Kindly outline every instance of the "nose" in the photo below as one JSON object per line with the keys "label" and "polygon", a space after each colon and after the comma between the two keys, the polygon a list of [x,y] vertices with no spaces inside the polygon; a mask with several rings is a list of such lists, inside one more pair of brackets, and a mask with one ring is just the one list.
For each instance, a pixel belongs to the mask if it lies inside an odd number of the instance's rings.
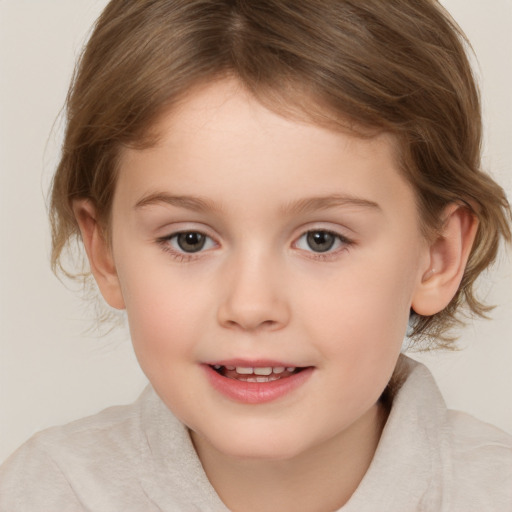
{"label": "nose", "polygon": [[226,268],[220,285],[223,292],[221,301],[218,308],[218,321],[223,327],[253,332],[262,330],[269,331],[279,330],[288,324],[290,316],[290,310],[284,280],[278,264],[263,256],[253,255],[239,258],[235,261],[226,262]]}

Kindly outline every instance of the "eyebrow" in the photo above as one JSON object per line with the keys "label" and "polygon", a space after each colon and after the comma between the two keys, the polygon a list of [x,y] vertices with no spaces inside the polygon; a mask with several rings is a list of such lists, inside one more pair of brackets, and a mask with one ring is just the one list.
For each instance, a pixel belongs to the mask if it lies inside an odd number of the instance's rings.
{"label": "eyebrow", "polygon": [[217,211],[221,209],[213,202],[205,198],[193,196],[174,196],[164,193],[153,193],[146,196],[141,199],[135,204],[134,209],[139,209],[148,206],[162,203],[194,211],[198,211],[202,212],[207,211]]}
{"label": "eyebrow", "polygon": [[292,202],[282,208],[282,213],[304,214],[306,213],[338,207],[352,206],[359,207],[381,211],[381,208],[379,204],[373,201],[350,195],[341,195],[335,194],[333,195],[307,198]]}
{"label": "eyebrow", "polygon": [[[281,208],[281,214],[302,214],[339,207],[352,206],[372,209],[378,211],[382,210],[379,204],[373,201],[349,195],[338,195],[334,195],[306,198],[291,202]],[[200,212],[211,211],[219,211],[222,209],[215,203],[205,198],[194,196],[175,196],[158,192],[147,195],[141,199],[135,204],[134,209],[138,209],[161,203]]]}

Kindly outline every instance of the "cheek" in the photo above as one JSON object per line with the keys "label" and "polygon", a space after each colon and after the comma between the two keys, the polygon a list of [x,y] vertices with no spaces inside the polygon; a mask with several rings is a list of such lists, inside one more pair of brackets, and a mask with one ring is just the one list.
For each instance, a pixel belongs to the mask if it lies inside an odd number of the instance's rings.
{"label": "cheek", "polygon": [[403,264],[387,265],[381,260],[374,258],[349,267],[319,284],[310,283],[308,295],[303,295],[302,317],[310,319],[307,328],[311,330],[310,335],[326,341],[322,347],[328,357],[343,357],[354,361],[363,357],[386,357],[389,353],[393,358],[401,346],[407,326],[414,280]]}
{"label": "cheek", "polygon": [[332,370],[332,377],[329,381],[330,391],[326,396],[341,396],[340,401],[344,403],[347,411],[353,411],[355,416],[377,401],[391,378],[399,356],[409,317],[409,305],[403,290],[404,282],[399,273],[390,272],[377,283],[375,272],[354,272],[346,275],[343,280],[333,282],[323,294],[317,294],[317,300],[309,302],[305,309],[309,322],[303,324],[308,339],[317,340],[317,346],[322,354],[322,360],[328,362]]}
{"label": "cheek", "polygon": [[187,300],[179,290],[170,288],[160,281],[153,282],[149,278],[141,282],[130,282],[130,288],[138,293],[132,293],[126,305],[133,348],[140,366],[156,391],[171,410],[186,424],[189,417],[183,415],[189,408],[189,403],[195,403],[193,380],[195,368],[191,368],[191,363],[197,360],[196,352],[201,336],[197,320],[200,315],[197,302]]}
{"label": "cheek", "polygon": [[[165,364],[186,354],[190,354],[194,345],[193,341],[197,335],[198,324],[197,319],[204,315],[204,308],[200,300],[200,296],[189,287],[184,287],[174,279],[166,278],[165,273],[152,271],[153,265],[145,265],[144,270],[127,262],[119,273],[122,286],[133,345],[141,366],[146,371],[148,366],[154,364]],[[194,300],[188,297],[193,296]]]}

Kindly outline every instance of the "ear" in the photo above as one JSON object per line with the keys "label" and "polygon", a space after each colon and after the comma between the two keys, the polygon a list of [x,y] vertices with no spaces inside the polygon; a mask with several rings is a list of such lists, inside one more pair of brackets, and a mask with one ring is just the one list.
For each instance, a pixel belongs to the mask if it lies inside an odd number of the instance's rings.
{"label": "ear", "polygon": [[476,217],[466,206],[451,204],[445,209],[444,216],[445,220],[441,231],[429,247],[429,265],[415,291],[412,303],[412,309],[418,314],[424,316],[431,316],[441,311],[448,305],[455,295],[460,285],[477,231],[478,221]]}
{"label": "ear", "polygon": [[100,225],[97,219],[96,209],[89,200],[86,199],[74,200],[72,207],[74,214],[79,226],[92,273],[104,298],[109,305],[117,309],[124,309],[125,306],[120,284],[117,274],[110,244],[106,240]]}

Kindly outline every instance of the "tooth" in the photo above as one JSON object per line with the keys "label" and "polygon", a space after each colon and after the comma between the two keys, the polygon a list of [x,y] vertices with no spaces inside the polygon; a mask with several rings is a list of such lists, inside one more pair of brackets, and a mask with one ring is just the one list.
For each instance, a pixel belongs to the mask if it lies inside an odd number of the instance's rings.
{"label": "tooth", "polygon": [[256,377],[249,377],[244,381],[247,382],[253,383],[258,382],[258,378]]}
{"label": "tooth", "polygon": [[254,374],[258,375],[265,376],[271,375],[272,371],[272,368],[270,367],[264,367],[260,368],[255,368],[254,370]]}
{"label": "tooth", "polygon": [[230,371],[236,370],[235,369],[235,367],[233,366],[225,366],[226,369]]}
{"label": "tooth", "polygon": [[252,368],[240,367],[236,367],[236,371],[238,374],[245,375],[249,375],[254,373],[254,369]]}
{"label": "tooth", "polygon": [[283,367],[276,367],[272,369],[275,374],[280,374],[284,372],[285,370],[285,368]]}
{"label": "tooth", "polygon": [[214,369],[218,370],[221,369],[222,366],[220,365],[214,365]]}
{"label": "tooth", "polygon": [[261,383],[269,382],[269,379],[266,377],[256,377],[256,382]]}
{"label": "tooth", "polygon": [[285,369],[289,372],[291,372],[295,371],[296,368],[294,367],[289,367]]}

